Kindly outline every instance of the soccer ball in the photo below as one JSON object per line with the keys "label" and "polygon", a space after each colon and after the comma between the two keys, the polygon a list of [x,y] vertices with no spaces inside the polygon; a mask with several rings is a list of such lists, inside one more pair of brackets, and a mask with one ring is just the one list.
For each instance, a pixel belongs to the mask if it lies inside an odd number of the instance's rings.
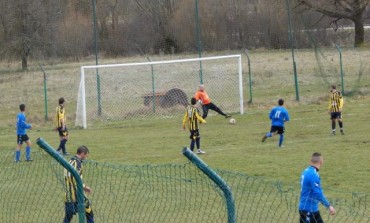
{"label": "soccer ball", "polygon": [[229,120],[229,124],[235,124],[236,122],[237,121],[233,118],[230,118]]}

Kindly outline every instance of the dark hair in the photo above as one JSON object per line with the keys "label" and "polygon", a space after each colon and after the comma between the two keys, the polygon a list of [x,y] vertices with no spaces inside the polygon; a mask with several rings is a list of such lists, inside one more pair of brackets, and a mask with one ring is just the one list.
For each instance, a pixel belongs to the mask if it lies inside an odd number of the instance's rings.
{"label": "dark hair", "polygon": [[78,146],[77,153],[78,154],[88,154],[89,153],[89,149],[85,146],[84,145],[79,147]]}
{"label": "dark hair", "polygon": [[312,154],[311,161],[313,163],[318,163],[321,159],[321,155],[322,157],[321,153],[317,152],[316,152]]}
{"label": "dark hair", "polygon": [[279,107],[280,106],[284,105],[284,100],[283,99],[279,99],[278,102]]}
{"label": "dark hair", "polygon": [[19,107],[20,111],[23,111],[21,112],[25,111],[26,105],[24,104],[20,104]]}
{"label": "dark hair", "polygon": [[333,89],[336,89],[336,86],[335,85],[331,85],[332,90]]}
{"label": "dark hair", "polygon": [[65,101],[66,100],[62,97],[60,98],[59,99],[59,104],[63,104]]}
{"label": "dark hair", "polygon": [[191,105],[195,105],[196,103],[196,98],[192,97],[194,98],[191,98]]}

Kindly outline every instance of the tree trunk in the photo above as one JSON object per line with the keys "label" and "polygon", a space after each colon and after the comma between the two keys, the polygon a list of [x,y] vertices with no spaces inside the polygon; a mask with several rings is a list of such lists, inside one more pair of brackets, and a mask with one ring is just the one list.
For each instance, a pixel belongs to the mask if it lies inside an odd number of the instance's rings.
{"label": "tree trunk", "polygon": [[22,71],[26,71],[28,68],[28,66],[27,61],[28,63],[27,59],[27,55],[24,53],[22,53]]}
{"label": "tree trunk", "polygon": [[355,26],[355,40],[354,47],[359,47],[363,46],[364,42],[364,25],[363,21],[362,16],[361,14],[357,15],[356,15],[354,19],[352,21],[354,22]]}

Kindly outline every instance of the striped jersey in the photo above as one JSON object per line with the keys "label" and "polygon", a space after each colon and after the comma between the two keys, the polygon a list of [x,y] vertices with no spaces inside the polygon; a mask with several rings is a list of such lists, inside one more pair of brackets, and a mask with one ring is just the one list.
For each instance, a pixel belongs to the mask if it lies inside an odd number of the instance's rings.
{"label": "striped jersey", "polygon": [[340,112],[343,106],[343,98],[340,92],[339,91],[335,91],[331,93],[329,101],[329,111],[332,112]]}
{"label": "striped jersey", "polygon": [[187,125],[189,130],[195,130],[199,129],[198,125],[198,121],[202,123],[206,123],[206,122],[199,114],[197,108],[196,108],[193,106],[189,106],[186,111],[184,115],[182,123],[183,127],[185,127],[187,123]]}
{"label": "striped jersey", "polygon": [[[65,197],[65,201],[68,202],[76,202],[77,200],[76,196],[77,186],[76,180],[73,176],[69,171],[65,169],[64,171],[65,187],[65,193],[66,191]],[[73,156],[69,161],[69,162],[76,171],[78,172],[82,180],[82,175],[83,169],[82,160],[77,157],[78,156]]]}
{"label": "striped jersey", "polygon": [[56,109],[55,122],[55,124],[57,128],[62,127],[66,124],[66,119],[65,110],[63,106],[59,105]]}

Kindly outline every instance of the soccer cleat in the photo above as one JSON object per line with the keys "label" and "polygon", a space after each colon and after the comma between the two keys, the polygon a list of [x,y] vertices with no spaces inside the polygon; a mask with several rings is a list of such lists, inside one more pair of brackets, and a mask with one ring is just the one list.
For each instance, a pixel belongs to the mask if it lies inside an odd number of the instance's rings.
{"label": "soccer cleat", "polygon": [[205,152],[199,149],[197,150],[197,154],[205,154]]}
{"label": "soccer cleat", "polygon": [[62,149],[60,148],[59,148],[55,151],[57,151],[57,153],[61,154]]}
{"label": "soccer cleat", "polygon": [[343,136],[344,134],[344,132],[341,128],[340,131]]}
{"label": "soccer cleat", "polygon": [[262,138],[262,142],[265,142],[267,138],[267,136],[265,134]]}
{"label": "soccer cleat", "polygon": [[20,163],[22,161],[18,160],[14,160],[15,163]]}
{"label": "soccer cleat", "polygon": [[70,153],[66,152],[64,152],[63,155],[70,155]]}
{"label": "soccer cleat", "polygon": [[336,135],[336,132],[334,131],[332,131],[332,135]]}
{"label": "soccer cleat", "polygon": [[32,159],[27,159],[24,161],[28,162],[32,162],[34,160]]}
{"label": "soccer cleat", "polygon": [[229,118],[233,116],[230,116],[232,115],[226,114],[225,118]]}

